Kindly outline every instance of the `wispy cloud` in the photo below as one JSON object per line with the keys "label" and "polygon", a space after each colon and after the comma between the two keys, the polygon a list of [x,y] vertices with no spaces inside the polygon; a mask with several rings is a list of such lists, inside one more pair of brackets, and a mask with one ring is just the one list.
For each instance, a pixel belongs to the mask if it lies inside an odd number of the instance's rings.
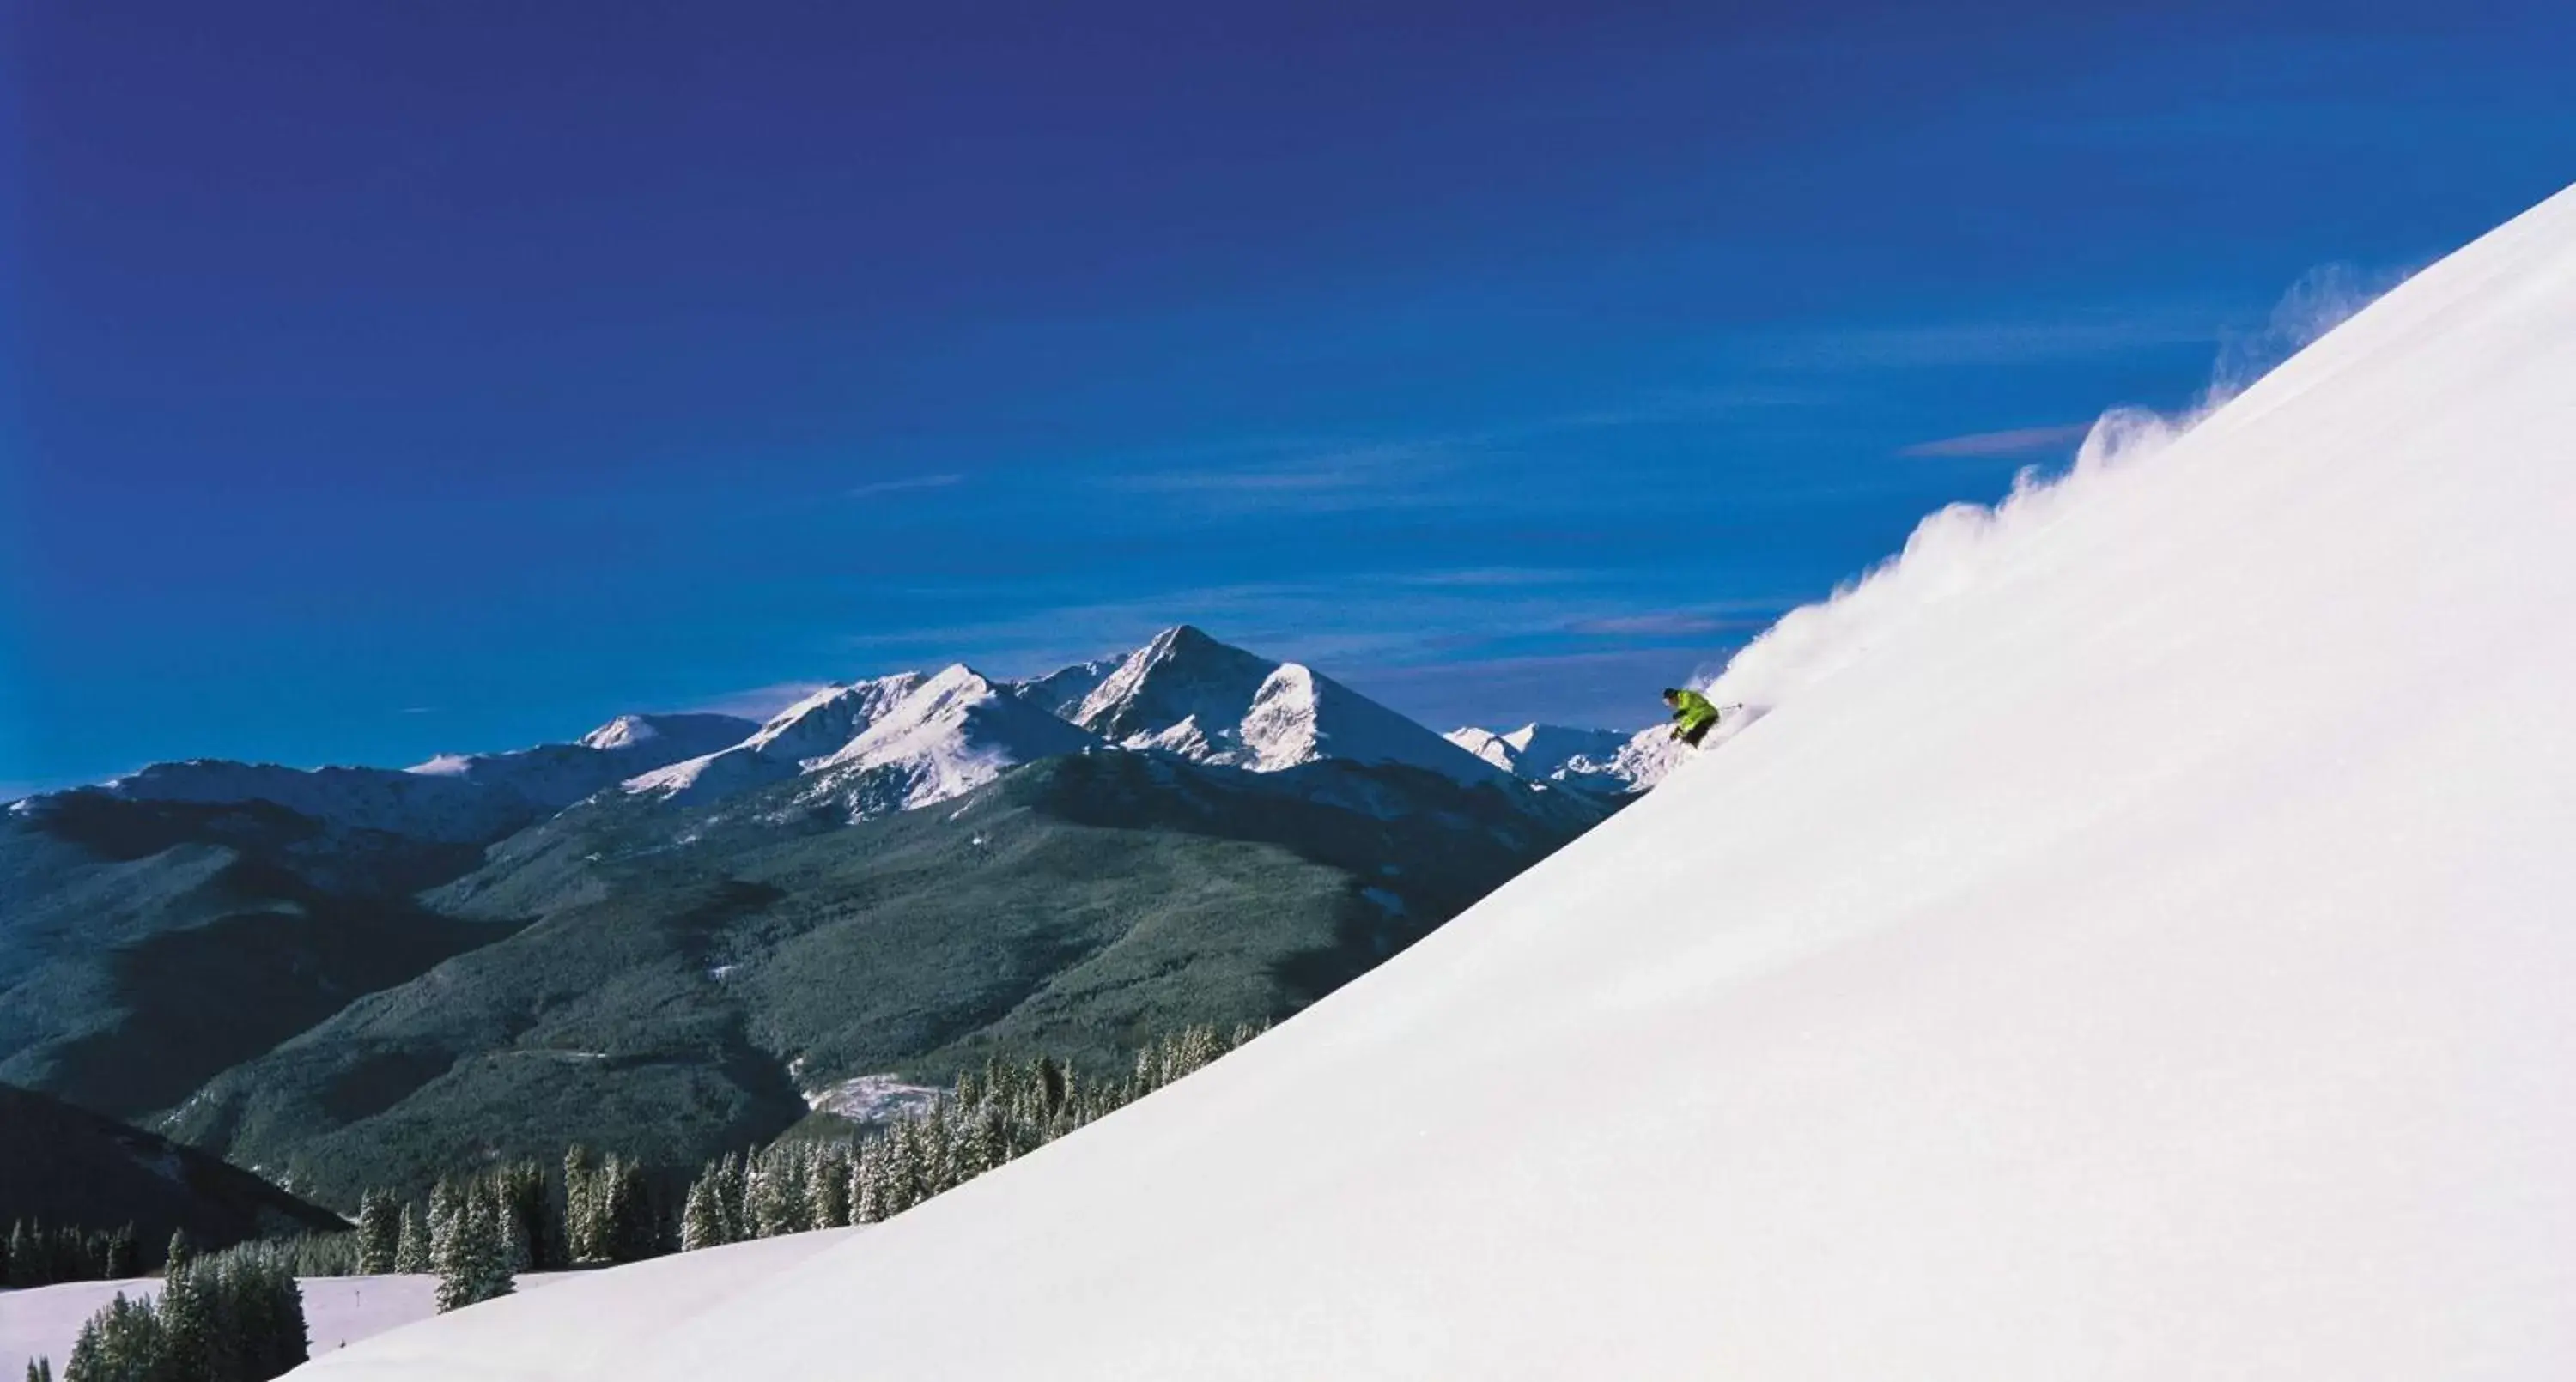
{"label": "wispy cloud", "polygon": [[1564,494],[1551,470],[1566,439],[1582,434],[1686,421],[1748,410],[1815,406],[1830,396],[1815,389],[1772,384],[1733,383],[1702,388],[1656,390],[1584,408],[1541,414],[1482,428],[1409,436],[1331,440],[1272,440],[1216,446],[1166,459],[1167,465],[1115,469],[1099,482],[1115,492],[1169,497],[1210,513],[1336,513],[1367,509],[1482,509],[1563,504]]}
{"label": "wispy cloud", "polygon": [[830,683],[817,681],[786,681],[725,693],[689,708],[696,711],[718,713],[764,721],[787,707],[825,688]]}
{"label": "wispy cloud", "polygon": [[1437,589],[1488,589],[1572,584],[1586,579],[1588,573],[1572,570],[1536,568],[1488,567],[1399,574],[1385,579],[1395,585]]}
{"label": "wispy cloud", "polygon": [[2082,441],[2093,425],[2089,422],[1965,434],[1912,444],[1899,449],[1900,456],[1933,458],[1977,458],[2025,456],[2072,449]]}
{"label": "wispy cloud", "polygon": [[1997,366],[2076,356],[2112,355],[2140,349],[2185,345],[2216,346],[2229,312],[2213,303],[2177,303],[2127,309],[2102,308],[2051,319],[2000,319],[1844,327],[1804,331],[1764,347],[1764,357],[1772,364],[1816,368],[1913,368],[1966,365]]}
{"label": "wispy cloud", "polygon": [[1694,612],[1664,612],[1591,618],[1574,621],[1564,626],[1564,632],[1593,636],[1678,637],[1713,634],[1757,632],[1772,623],[1777,611],[1753,615]]}
{"label": "wispy cloud", "polygon": [[1363,507],[1377,508],[1438,499],[1438,483],[1453,478],[1463,465],[1453,443],[1445,441],[1401,441],[1352,445],[1317,451],[1260,458],[1234,464],[1193,466],[1128,473],[1109,478],[1111,488],[1134,493],[1179,496],[1211,508],[1331,512]]}
{"label": "wispy cloud", "polygon": [[858,498],[876,497],[954,487],[965,482],[966,476],[956,473],[938,473],[914,476],[893,478],[861,484],[846,491],[847,497]]}

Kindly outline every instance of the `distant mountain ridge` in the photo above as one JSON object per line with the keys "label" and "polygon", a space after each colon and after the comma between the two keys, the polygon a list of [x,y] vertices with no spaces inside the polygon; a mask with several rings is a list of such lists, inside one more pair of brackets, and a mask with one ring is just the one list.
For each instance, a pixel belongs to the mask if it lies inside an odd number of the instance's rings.
{"label": "distant mountain ridge", "polygon": [[1131,652],[1009,682],[960,664],[827,686],[759,724],[719,715],[622,715],[575,741],[495,754],[442,755],[407,770],[184,762],[22,801],[0,815],[0,1078],[157,1128],[346,1206],[354,1188],[395,1178],[415,1189],[477,1148],[551,1157],[572,1140],[675,1166],[780,1132],[834,1083],[891,1073],[943,1077],[989,1053],[1115,1059],[1175,1024],[1282,1018],[1367,969],[1620,808],[1619,795],[1565,774],[1618,736],[1533,739],[1491,762],[1306,666],[1264,658],[1179,625]]}
{"label": "distant mountain ridge", "polygon": [[[1303,664],[1270,660],[1179,624],[1123,657],[1078,663],[1017,682],[991,678],[959,664],[934,674],[906,672],[825,687],[762,723],[711,713],[625,714],[575,740],[498,753],[443,754],[406,769],[354,766],[305,769],[213,759],[160,763],[81,791],[133,800],[215,804],[266,801],[334,826],[448,843],[486,843],[612,788],[693,806],[816,774],[811,800],[835,800],[861,815],[934,804],[981,785],[1002,769],[1052,754],[1098,750],[1160,752],[1201,763],[1265,773],[1328,759],[1419,767],[1467,784],[1524,781],[1615,791],[1640,789],[1660,775],[1651,755],[1632,754],[1623,767],[1610,733],[1535,726],[1513,734],[1542,737],[1536,748],[1511,736],[1465,729],[1444,737]],[[901,732],[877,733],[884,721],[901,721]]]}
{"label": "distant mountain ridge", "polygon": [[1454,730],[1443,738],[1484,761],[1528,781],[1549,783],[1619,796],[1653,788],[1689,751],[1671,739],[1668,727],[1659,725],[1631,734],[1529,723],[1516,730],[1500,732],[1472,726]]}

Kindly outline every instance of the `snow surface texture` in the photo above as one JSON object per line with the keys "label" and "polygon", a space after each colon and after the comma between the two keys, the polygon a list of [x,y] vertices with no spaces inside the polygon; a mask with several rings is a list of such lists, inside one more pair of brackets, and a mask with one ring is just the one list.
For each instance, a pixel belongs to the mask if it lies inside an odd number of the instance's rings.
{"label": "snow surface texture", "polygon": [[[156,1277],[118,1282],[86,1282],[0,1293],[0,1377],[16,1382],[34,1357],[50,1358],[59,1379],[82,1325],[120,1294],[140,1300],[157,1298],[162,1283]],[[436,1278],[430,1274],[301,1279],[309,1348],[316,1357],[370,1336],[433,1317]],[[567,1280],[564,1274],[521,1275],[518,1289],[530,1290]]]}
{"label": "snow surface texture", "polygon": [[1421,767],[1469,783],[1498,780],[1505,773],[1425,728],[1300,664],[1273,662],[1215,640],[1185,624],[1165,631],[1131,655],[1092,691],[1072,718],[1076,724],[1127,749],[1162,751],[1205,762],[1270,773],[1327,757],[1365,763],[1395,763]]}
{"label": "snow surface texture", "polygon": [[[910,1379],[1720,1378],[1799,1379],[2538,1379],[2576,1376],[2576,924],[2576,619],[2576,190],[2421,273],[2165,447],[2110,455],[1979,520],[1953,514],[1875,581],[1744,656],[1789,688],[1750,729],[1403,954],[1216,1066],[1034,1155],[798,1263],[679,1264],[711,1293],[677,1308],[666,1277],[586,1280],[580,1311],[528,1296],[507,1320],[470,1311],[341,1354],[315,1370],[336,1379],[688,1379],[829,1369],[864,1339],[869,1374]],[[577,1358],[551,1341],[607,1319],[623,1336]],[[1532,1090],[1584,1089],[1564,1117],[1532,1118]]]}

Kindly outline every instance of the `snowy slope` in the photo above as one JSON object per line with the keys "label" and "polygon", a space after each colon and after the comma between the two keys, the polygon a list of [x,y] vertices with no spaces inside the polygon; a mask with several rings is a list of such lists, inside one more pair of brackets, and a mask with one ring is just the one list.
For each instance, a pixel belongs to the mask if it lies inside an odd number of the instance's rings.
{"label": "snowy slope", "polygon": [[516,794],[538,806],[557,811],[638,774],[715,751],[739,742],[755,728],[751,722],[727,714],[622,715],[570,744],[551,744],[502,753],[439,756],[407,770],[416,774],[452,778]]}
{"label": "snowy slope", "polygon": [[1364,763],[1397,763],[1428,769],[1468,783],[1500,779],[1504,773],[1414,722],[1299,664],[1271,662],[1184,625],[1165,630],[1127,658],[1095,688],[1072,717],[1076,724],[1127,749],[1164,751],[1195,760],[1266,773],[1329,757]]}
{"label": "snowy slope", "polygon": [[1022,763],[1097,746],[1095,738],[961,665],[948,668],[919,684],[837,753],[808,766],[804,802],[833,802],[854,819],[921,807],[962,795]]}
{"label": "snowy slope", "polygon": [[[34,1359],[49,1359],[59,1379],[82,1325],[121,1294],[136,1300],[156,1300],[163,1283],[158,1277],[122,1281],[84,1282],[0,1293],[0,1378],[18,1379]],[[436,1277],[424,1274],[309,1278],[299,1280],[310,1352],[317,1357],[388,1330],[428,1319],[435,1314]],[[517,1277],[517,1289],[528,1291],[578,1279],[579,1273],[536,1273]]]}
{"label": "snowy slope", "polygon": [[[686,1379],[832,1369],[863,1339],[869,1375],[915,1379],[1687,1378],[1834,1379],[2547,1379],[2576,1373],[2576,923],[2576,619],[2576,192],[2567,192],[2413,279],[2159,452],[2089,458],[2064,485],[1984,518],[1953,517],[1819,624],[1767,717],[1431,937],[1219,1065],[1062,1143],[789,1268],[702,1269],[731,1298],[678,1312],[598,1278],[579,1319],[617,1318],[631,1332],[580,1360],[534,1361],[571,1316],[532,1296],[502,1330],[460,1314],[317,1366],[331,1379]],[[1581,1090],[1559,1116],[1534,1116],[1533,1091]]]}
{"label": "snowy slope", "polygon": [[924,678],[919,673],[907,672],[858,682],[828,686],[778,713],[747,738],[726,748],[632,777],[625,784],[626,791],[685,802],[703,801],[794,777],[804,768],[839,751],[920,686]]}

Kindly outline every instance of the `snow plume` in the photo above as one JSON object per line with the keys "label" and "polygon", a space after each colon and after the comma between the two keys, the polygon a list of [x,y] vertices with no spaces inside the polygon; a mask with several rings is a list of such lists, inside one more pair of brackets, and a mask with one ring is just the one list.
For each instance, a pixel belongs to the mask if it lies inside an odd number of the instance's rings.
{"label": "snow plume", "polygon": [[2173,416],[2128,406],[2107,411],[2091,426],[2070,469],[2050,478],[2034,467],[2019,472],[2007,497],[1994,505],[1952,504],[1924,518],[1899,552],[1819,603],[1795,609],[1738,652],[1702,690],[1726,712],[1710,743],[1730,737],[1898,630],[1913,624],[2014,559],[2021,545],[2072,507],[2096,502],[2135,463],[2162,450],[2294,354],[2412,275],[2413,270],[2373,275],[2346,265],[2329,265],[2302,276],[2275,306],[2264,328],[2224,340],[2207,388],[2191,407]]}
{"label": "snow plume", "polygon": [[2207,393],[2194,413],[2195,419],[2237,395],[2292,356],[2413,275],[2421,265],[2376,272],[2344,263],[2322,265],[2301,276],[2275,305],[2264,327],[2249,333],[2224,335]]}

